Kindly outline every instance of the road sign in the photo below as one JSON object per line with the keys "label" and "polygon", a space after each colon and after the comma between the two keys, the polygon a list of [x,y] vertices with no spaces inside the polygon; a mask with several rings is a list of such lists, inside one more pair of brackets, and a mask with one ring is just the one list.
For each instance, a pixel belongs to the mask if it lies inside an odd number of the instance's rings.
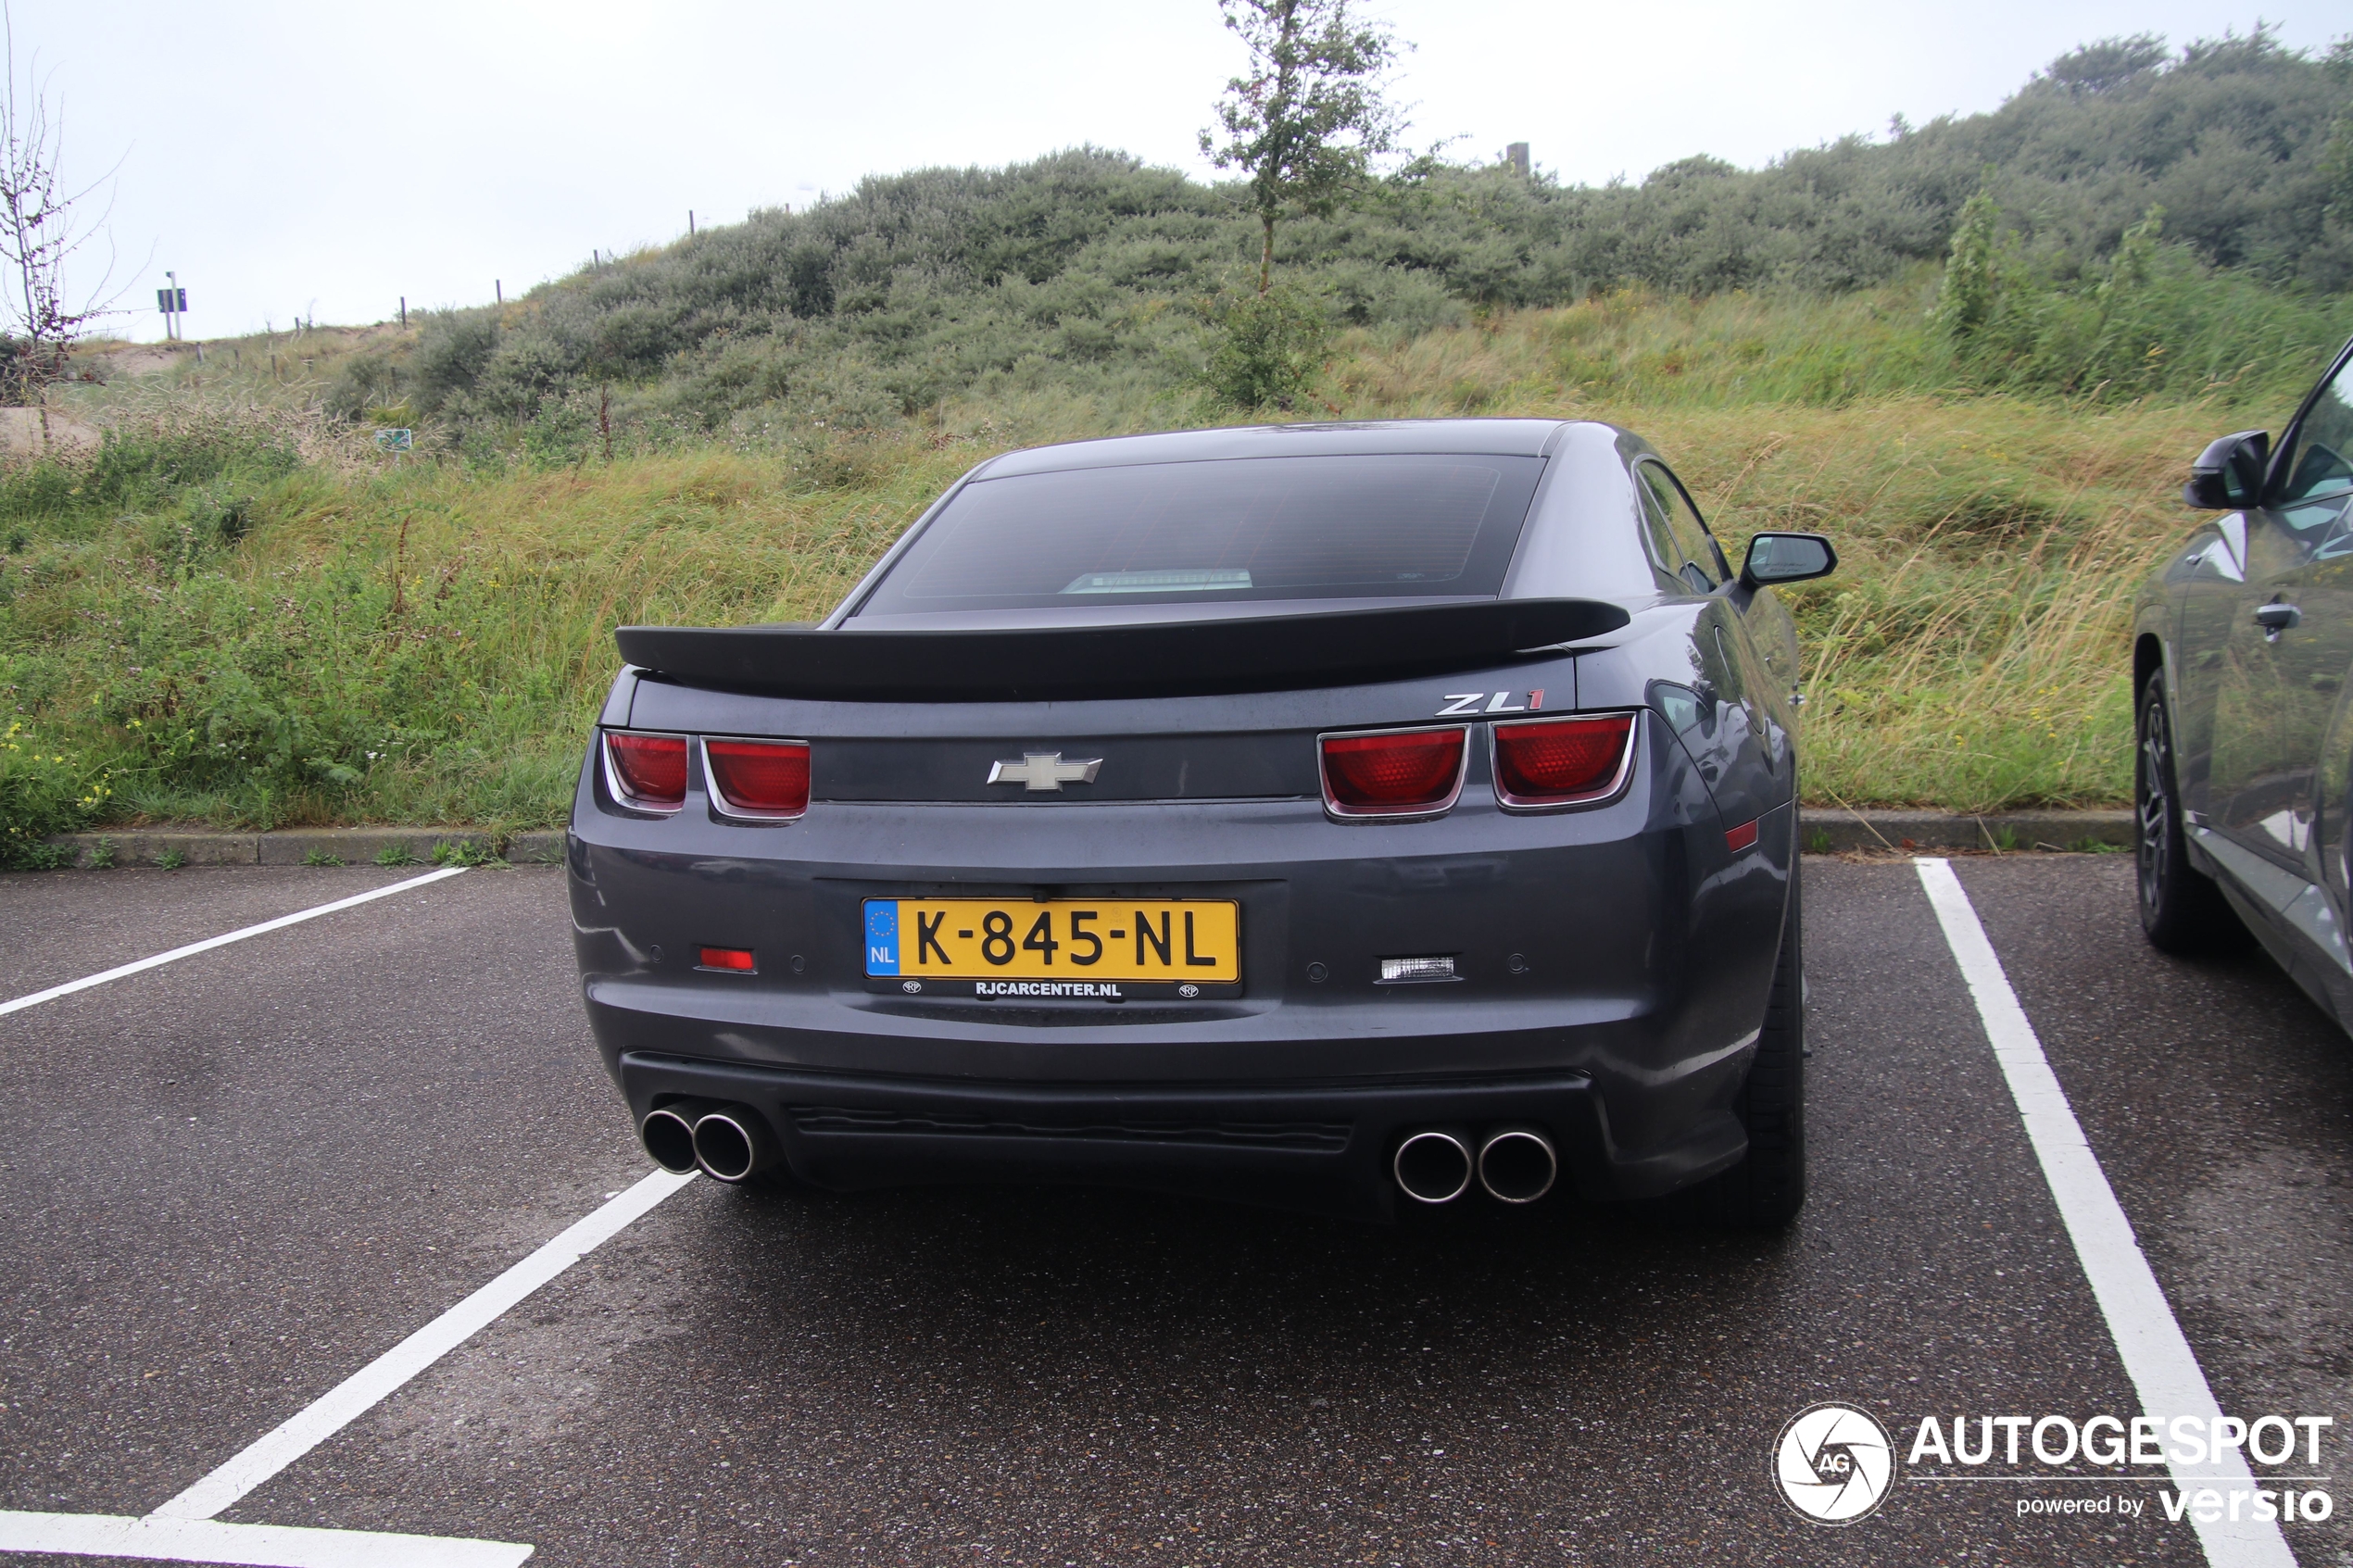
{"label": "road sign", "polygon": [[188,307],[185,288],[159,288],[157,292],[158,312],[164,314],[185,313]]}
{"label": "road sign", "polygon": [[408,428],[378,429],[375,433],[375,440],[380,449],[396,453],[412,451],[413,447],[413,431]]}

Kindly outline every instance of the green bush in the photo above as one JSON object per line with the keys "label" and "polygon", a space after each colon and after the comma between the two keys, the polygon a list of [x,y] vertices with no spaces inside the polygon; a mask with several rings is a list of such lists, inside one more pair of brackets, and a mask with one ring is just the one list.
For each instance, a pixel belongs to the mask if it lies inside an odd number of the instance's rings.
{"label": "green bush", "polygon": [[1980,386],[2118,400],[2158,394],[2184,395],[2269,387],[2292,396],[2353,327],[2353,307],[2346,299],[2269,288],[2248,274],[2211,269],[2187,245],[2163,240],[2165,210],[2155,207],[2124,232],[2110,261],[2063,279],[2027,257],[2014,232],[2002,231],[1998,205],[1982,191],[1968,204],[1954,239],[1933,319],[1952,344],[1960,376]]}
{"label": "green bush", "polygon": [[1207,357],[1198,379],[1211,408],[1251,413],[1271,408],[1288,412],[1302,406],[1318,379],[1330,335],[1330,320],[1320,301],[1294,286],[1278,283],[1265,293],[1239,293],[1213,301],[1208,308]]}
{"label": "green bush", "polygon": [[[225,497],[234,484],[262,483],[295,472],[303,460],[293,437],[261,420],[208,420],[166,432],[108,431],[94,454],[85,458],[52,457],[0,470],[0,520],[45,518],[148,509],[197,487],[215,486]],[[242,532],[243,521],[224,525],[217,512],[208,526],[233,533]],[[223,499],[224,510],[238,504]]]}
{"label": "green bush", "polygon": [[0,734],[0,869],[48,869],[68,862],[71,853],[44,842],[50,835],[79,830],[107,808],[112,790],[107,771],[92,768],[71,751],[43,744],[31,726],[22,720],[13,720]]}

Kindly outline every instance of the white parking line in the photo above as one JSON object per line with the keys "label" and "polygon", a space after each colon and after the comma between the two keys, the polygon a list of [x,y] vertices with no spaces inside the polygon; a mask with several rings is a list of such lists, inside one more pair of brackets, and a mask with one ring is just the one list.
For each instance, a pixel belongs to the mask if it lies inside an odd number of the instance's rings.
{"label": "white parking line", "polygon": [[213,1518],[317,1446],[695,1178],[656,1170],[393,1348],[150,1514],[158,1519],[204,1520]]}
{"label": "white parking line", "polygon": [[657,1170],[616,1196],[145,1517],[0,1511],[0,1550],[282,1568],[513,1568],[533,1555],[531,1544],[353,1531],[220,1523],[214,1517],[268,1481],[694,1179]]}
{"label": "white parking line", "polygon": [[534,1553],[532,1545],[451,1537],[120,1516],[0,1512],[0,1550],[271,1568],[515,1568]]}
{"label": "white parking line", "polygon": [[[1978,1011],[2047,1183],[2145,1414],[2165,1419],[2196,1415],[2210,1427],[2220,1407],[2121,1208],[1957,877],[1944,859],[1916,859],[1918,872]],[[2231,1519],[2201,1522],[2190,1513],[2210,1568],[2296,1568],[2277,1524]],[[2257,1484],[2238,1449],[2231,1449],[2223,1460],[2197,1467],[2168,1462],[2174,1481],[2184,1492],[2198,1483],[2252,1491]]]}
{"label": "white parking line", "polygon": [[219,947],[457,875],[469,868],[450,867],[402,881],[390,885],[249,926],[5,1002],[0,1002],[1,1016]]}

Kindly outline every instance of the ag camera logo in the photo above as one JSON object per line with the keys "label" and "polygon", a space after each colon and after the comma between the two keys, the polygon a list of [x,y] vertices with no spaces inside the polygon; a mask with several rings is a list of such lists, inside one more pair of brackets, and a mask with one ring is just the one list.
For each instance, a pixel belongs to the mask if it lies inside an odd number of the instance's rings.
{"label": "ag camera logo", "polygon": [[1843,1403],[1824,1402],[1802,1411],[1783,1426],[1776,1445],[1773,1462],[1774,1479],[1786,1501],[1803,1517],[1825,1525],[1845,1525],[1868,1517],[1882,1504],[1895,1479],[1895,1455],[1886,1429],[1869,1413]]}

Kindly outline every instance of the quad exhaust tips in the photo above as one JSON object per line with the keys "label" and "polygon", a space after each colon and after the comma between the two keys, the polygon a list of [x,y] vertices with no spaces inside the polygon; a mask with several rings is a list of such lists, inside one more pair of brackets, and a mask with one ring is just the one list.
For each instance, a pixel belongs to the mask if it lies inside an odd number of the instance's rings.
{"label": "quad exhaust tips", "polygon": [[1491,1197],[1511,1206],[1531,1203],[1546,1196],[1557,1181],[1557,1154],[1547,1134],[1533,1126],[1512,1125],[1491,1129],[1476,1140],[1466,1129],[1451,1127],[1424,1128],[1410,1133],[1400,1142],[1392,1160],[1392,1173],[1402,1192],[1419,1202],[1435,1206],[1451,1202],[1467,1191],[1474,1180]]}
{"label": "quad exhaust tips", "polygon": [[699,1170],[715,1180],[732,1185],[746,1181],[778,1161],[780,1150],[765,1118],[746,1107],[699,1098],[671,1101],[648,1113],[640,1125],[641,1141],[648,1156],[660,1168],[677,1175]]}

